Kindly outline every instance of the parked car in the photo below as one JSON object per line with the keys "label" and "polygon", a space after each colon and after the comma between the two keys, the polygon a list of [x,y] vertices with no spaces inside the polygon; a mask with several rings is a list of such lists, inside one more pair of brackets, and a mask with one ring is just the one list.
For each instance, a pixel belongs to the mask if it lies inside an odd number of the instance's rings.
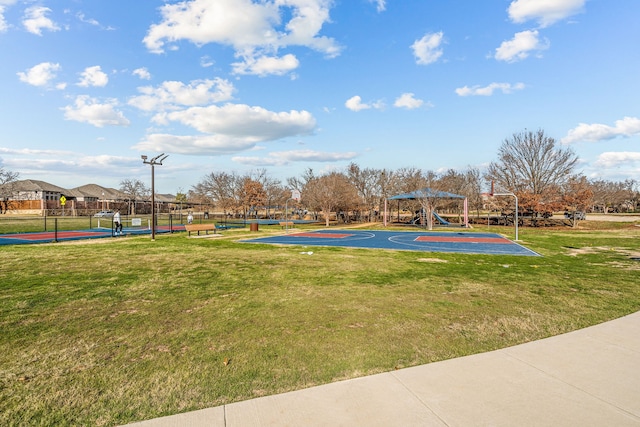
{"label": "parked car", "polygon": [[574,215],[576,220],[585,220],[586,218],[586,213],[583,211],[576,211],[575,213],[573,212],[565,212],[564,216],[568,219],[574,219]]}
{"label": "parked car", "polygon": [[101,211],[95,214],[94,217],[98,218],[107,217],[113,217],[114,215],[114,211],[110,210],[103,210],[105,211]]}

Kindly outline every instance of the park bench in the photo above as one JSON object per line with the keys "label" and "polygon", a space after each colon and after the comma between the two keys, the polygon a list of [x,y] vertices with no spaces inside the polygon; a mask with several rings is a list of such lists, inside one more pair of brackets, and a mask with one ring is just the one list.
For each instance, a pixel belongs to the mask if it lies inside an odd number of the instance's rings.
{"label": "park bench", "polygon": [[197,232],[197,235],[200,235],[200,231],[205,231],[207,235],[209,231],[213,231],[215,235],[217,229],[216,224],[210,223],[203,223],[201,224],[187,224],[186,223],[185,228],[188,233],[188,236],[190,236],[192,231],[193,232]]}
{"label": "park bench", "polygon": [[282,221],[278,223],[283,229],[286,228],[291,228],[294,226],[294,222],[288,221]]}

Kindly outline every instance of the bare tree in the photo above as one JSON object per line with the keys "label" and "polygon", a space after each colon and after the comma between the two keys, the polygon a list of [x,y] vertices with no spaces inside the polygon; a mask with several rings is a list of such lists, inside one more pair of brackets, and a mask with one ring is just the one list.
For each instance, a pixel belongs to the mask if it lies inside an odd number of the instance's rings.
{"label": "bare tree", "polygon": [[121,180],[119,189],[122,193],[126,194],[129,200],[129,212],[132,216],[136,214],[136,205],[137,201],[142,200],[150,195],[150,190],[141,180],[135,179],[126,179],[122,181]]}
{"label": "bare tree", "polygon": [[361,169],[356,163],[351,163],[348,167],[347,174],[352,184],[356,189],[361,201],[362,201],[364,209],[368,210],[368,217],[370,221],[373,220],[374,215],[374,211],[379,203],[379,193],[378,188],[382,171],[369,168]]}
{"label": "bare tree", "polygon": [[250,175],[252,179],[260,183],[264,192],[264,200],[263,202],[266,208],[266,213],[269,218],[271,214],[270,211],[272,206],[285,204],[288,197],[288,193],[279,180],[273,178],[268,175],[266,169],[260,169]]}
{"label": "bare tree", "polygon": [[331,213],[341,208],[347,209],[357,197],[357,192],[355,188],[343,173],[333,172],[308,181],[302,193],[303,201],[314,210],[323,212],[326,226],[329,226]]}
{"label": "bare tree", "polygon": [[527,131],[514,134],[511,138],[504,140],[499,150],[499,160],[490,164],[486,174],[486,179],[494,181],[498,189],[514,192],[520,198],[524,199],[528,197],[538,208],[522,203],[523,208],[538,209],[542,205],[558,203],[560,195],[559,189],[569,179],[577,162],[578,158],[570,148],[558,148],[555,138],[547,137],[542,129],[535,132]]}
{"label": "bare tree", "polygon": [[237,213],[242,209],[242,200],[241,196],[243,181],[244,178],[235,173],[219,172],[213,172],[203,177],[199,183],[192,187],[194,195],[206,200],[210,203],[218,206],[223,209],[225,215],[230,211]]}
{"label": "bare tree", "polygon": [[634,200],[636,196],[636,190],[635,192],[636,182],[633,180],[626,180],[623,182],[618,182],[602,180],[595,180],[591,182],[591,186],[593,193],[593,203],[605,214],[611,211],[616,211],[632,209],[635,204]]}
{"label": "bare tree", "polygon": [[18,177],[19,177],[19,173],[6,170],[0,166],[0,213],[6,213],[10,206],[11,201],[13,198],[15,190],[15,183]]}

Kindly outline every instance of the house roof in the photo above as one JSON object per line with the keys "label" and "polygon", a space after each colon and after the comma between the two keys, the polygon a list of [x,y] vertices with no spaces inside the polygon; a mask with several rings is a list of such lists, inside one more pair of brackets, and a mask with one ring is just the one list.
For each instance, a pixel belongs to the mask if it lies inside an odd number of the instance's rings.
{"label": "house roof", "polygon": [[17,180],[12,183],[12,187],[14,191],[38,191],[55,192],[65,194],[65,195],[70,194],[70,190],[49,183],[44,181],[25,179],[27,180]]}
{"label": "house roof", "polygon": [[[39,191],[54,192],[62,194],[68,197],[93,197],[99,200],[129,200],[128,195],[116,189],[112,188],[103,187],[97,184],[88,184],[71,189],[62,188],[44,181],[27,179],[25,180],[19,180],[8,183],[0,187],[4,187],[11,184],[11,191]],[[156,194],[156,198],[159,202],[168,203],[172,203],[176,202],[176,196],[171,194]],[[149,201],[150,197],[144,199]]]}
{"label": "house roof", "polygon": [[111,188],[107,188],[100,186],[96,184],[87,184],[82,186],[75,188],[71,190],[74,196],[78,196],[89,197],[94,197],[99,199],[116,200],[128,199],[128,196],[124,193],[118,190]]}

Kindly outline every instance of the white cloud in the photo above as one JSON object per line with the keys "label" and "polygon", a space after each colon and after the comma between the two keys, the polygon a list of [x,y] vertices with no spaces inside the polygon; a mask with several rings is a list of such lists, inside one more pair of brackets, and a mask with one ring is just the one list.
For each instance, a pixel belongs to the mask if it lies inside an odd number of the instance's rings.
{"label": "white cloud", "polygon": [[85,14],[82,12],[78,12],[76,15],[77,19],[82,22],[90,25],[100,27],[100,23],[96,20],[92,18],[87,18]]}
{"label": "white cloud", "polygon": [[181,82],[175,81],[165,81],[160,86],[155,88],[150,86],[141,87],[137,90],[143,94],[130,99],[128,104],[145,111],[155,111],[174,110],[184,106],[190,107],[231,100],[235,89],[232,83],[226,80],[219,78],[211,80],[196,80],[191,82],[187,85]]}
{"label": "white cloud", "polygon": [[85,95],[81,95],[76,98],[73,106],[67,106],[63,108],[65,119],[79,122],[88,123],[96,127],[113,126],[127,126],[131,123],[125,117],[122,112],[116,110],[117,104],[117,100],[109,100],[105,103],[100,103],[95,99]]}
{"label": "white cloud", "polygon": [[94,66],[88,67],[81,73],[81,78],[79,82],[78,81],[78,86],[85,87],[95,86],[96,87],[102,87],[106,86],[109,80],[107,75],[102,71],[100,66]]}
{"label": "white cloud", "polygon": [[200,58],[200,64],[203,68],[207,68],[212,66],[216,63],[215,62],[212,58],[207,55],[205,55]]}
{"label": "white cloud", "polygon": [[405,93],[398,97],[394,103],[394,106],[400,108],[413,109],[420,108],[424,104],[424,100],[416,99],[414,93]]}
{"label": "white cloud", "polygon": [[[292,46],[303,46],[319,51],[332,58],[340,53],[340,48],[333,39],[319,35],[323,25],[329,21],[329,10],[333,3],[332,0],[295,0],[260,2],[254,2],[250,0],[187,0],[176,4],[166,4],[160,8],[163,21],[150,27],[143,41],[150,51],[160,53],[180,40],[186,40],[198,45],[216,43],[232,46],[236,52],[236,56],[242,58],[247,67],[239,67],[247,73],[254,71],[266,72],[273,70],[280,74],[294,65],[291,57],[282,57],[275,65],[253,68],[252,63],[264,64],[263,58],[276,58],[275,54],[280,49]],[[291,17],[287,22],[282,22],[283,16]]]}
{"label": "white cloud", "polygon": [[185,136],[166,134],[152,134],[147,136],[144,140],[132,147],[141,151],[166,152],[189,155],[221,155],[232,154],[248,150],[255,146],[255,142],[247,139],[233,138],[226,135],[201,135]]}
{"label": "white cloud", "polygon": [[6,32],[8,30],[9,26],[6,21],[4,17],[5,9],[6,11],[6,6],[0,4],[0,33]]}
{"label": "white cloud", "polygon": [[260,157],[238,156],[232,158],[233,161],[238,163],[255,166],[281,166],[289,164],[293,162],[330,162],[351,160],[358,156],[356,152],[322,152],[310,150],[293,150],[291,151],[273,152],[269,153],[267,157]]}
{"label": "white cloud", "polygon": [[348,109],[356,112],[367,109],[382,109],[385,107],[384,102],[380,100],[369,104],[362,102],[362,98],[357,95],[352,97],[345,102],[345,105]]}
{"label": "white cloud", "polygon": [[17,75],[22,82],[35,86],[42,87],[48,85],[56,76],[56,72],[60,70],[61,66],[57,63],[43,62],[23,72],[18,72]]}
{"label": "white cloud", "polygon": [[548,40],[540,41],[538,30],[527,30],[515,34],[512,40],[502,42],[502,44],[497,48],[494,56],[496,60],[508,62],[515,62],[527,58],[532,51],[540,51],[548,49],[550,45]]}
{"label": "white cloud", "polygon": [[378,12],[382,12],[386,10],[386,0],[371,0],[369,1],[376,4],[376,8]]}
{"label": "white cloud", "polygon": [[207,154],[212,155],[236,153],[254,148],[258,143],[296,136],[312,134],[316,126],[316,121],[311,114],[305,111],[273,112],[260,107],[253,107],[241,104],[227,104],[223,106],[194,107],[181,111],[161,114],[156,117],[156,122],[163,123],[173,121],[194,128],[205,135],[184,136],[165,134],[152,134],[134,147],[138,149],[163,151],[187,154]]}
{"label": "white cloud", "polygon": [[295,55],[288,54],[282,57],[272,57],[262,56],[258,58],[252,57],[245,58],[243,62],[235,63],[232,64],[234,74],[248,74],[261,76],[274,75],[283,75],[298,68],[299,62]]}
{"label": "white cloud", "polygon": [[440,48],[443,42],[443,32],[436,33],[429,33],[425,35],[420,39],[415,41],[411,47],[416,58],[417,64],[426,65],[436,62],[443,54],[443,50]]}
{"label": "white cloud", "polygon": [[532,20],[537,21],[541,27],[546,27],[551,25],[556,22],[578,13],[583,10],[586,0],[515,0],[510,5],[508,9],[508,13],[511,20],[515,23],[523,23]]}
{"label": "white cloud", "polygon": [[353,111],[360,111],[365,109],[369,109],[372,107],[370,106],[362,103],[362,101],[361,97],[356,95],[349,99],[345,102],[345,106],[349,109]]}
{"label": "white cloud", "polygon": [[42,6],[34,6],[26,9],[23,21],[23,25],[28,32],[38,35],[42,35],[42,30],[59,31],[60,27],[54,22],[46,16],[52,10]]}
{"label": "white cloud", "polygon": [[260,107],[254,107],[242,104],[227,104],[223,106],[192,107],[182,111],[178,111],[164,114],[163,119],[170,121],[175,121],[191,127],[203,133],[221,134],[261,141],[275,140],[292,136],[310,134],[315,129],[316,121],[308,111],[273,112]]}
{"label": "white cloud", "polygon": [[609,169],[610,168],[617,168],[623,166],[635,166],[640,168],[640,152],[606,152],[599,155],[597,160],[594,164],[596,167],[601,168]]}
{"label": "white cloud", "polygon": [[525,88],[525,84],[521,83],[512,84],[508,83],[495,83],[495,82],[483,87],[479,86],[475,86],[471,87],[465,86],[461,88],[458,88],[454,91],[460,96],[489,96],[493,95],[494,91],[498,90],[505,94],[509,94],[517,90],[521,90]]}
{"label": "white cloud", "polygon": [[561,140],[561,144],[569,144],[581,141],[588,141],[595,142],[613,139],[620,136],[625,137],[630,137],[636,135],[640,135],[640,118],[630,117],[626,117],[616,121],[614,126],[610,126],[603,124],[590,124],[580,123],[576,128],[569,130],[568,135]]}
{"label": "white cloud", "polygon": [[151,75],[149,71],[144,67],[143,67],[135,69],[132,73],[133,75],[137,76],[141,79],[145,80],[149,80],[151,79]]}

